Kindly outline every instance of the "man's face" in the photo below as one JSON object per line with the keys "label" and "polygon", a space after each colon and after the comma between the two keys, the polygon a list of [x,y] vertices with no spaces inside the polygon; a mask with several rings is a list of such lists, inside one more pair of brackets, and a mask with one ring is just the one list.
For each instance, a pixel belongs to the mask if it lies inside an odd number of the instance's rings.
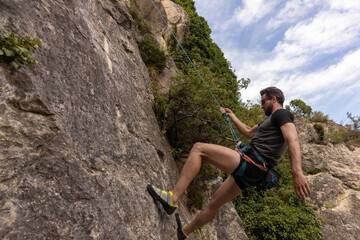
{"label": "man's face", "polygon": [[263,109],[266,116],[270,116],[272,114],[273,108],[273,104],[271,100],[271,98],[267,97],[267,95],[265,94],[261,96],[261,108]]}

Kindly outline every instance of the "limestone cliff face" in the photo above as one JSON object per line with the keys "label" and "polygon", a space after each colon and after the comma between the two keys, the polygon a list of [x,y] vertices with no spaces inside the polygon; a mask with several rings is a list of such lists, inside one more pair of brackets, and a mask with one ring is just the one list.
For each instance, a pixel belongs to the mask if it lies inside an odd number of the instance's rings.
{"label": "limestone cliff face", "polygon": [[[168,216],[153,201],[146,191],[146,184],[150,183],[169,189],[173,187],[179,174],[179,170],[159,129],[152,108],[151,97],[146,90],[150,79],[146,68],[140,57],[137,44],[140,38],[132,18],[123,2],[119,0],[15,0],[0,0],[0,23],[20,35],[28,35],[42,39],[44,45],[34,53],[39,63],[30,69],[25,67],[13,73],[6,64],[0,62],[0,239],[176,239],[176,225],[174,216]],[[240,235],[246,239],[240,220],[230,203],[221,209],[217,219],[209,227],[209,239],[237,239]],[[182,201],[179,212],[188,220],[193,218]],[[142,10],[150,9],[150,0]],[[161,31],[165,28],[162,24],[158,24]],[[142,4],[147,1],[135,1]],[[194,234],[191,239],[198,239]],[[155,19],[149,18],[149,23]]]}
{"label": "limestone cliff face", "polygon": [[[153,201],[145,189],[148,182],[167,189],[173,188],[180,170],[169,152],[169,147],[159,129],[152,107],[151,96],[146,89],[150,80],[147,69],[141,59],[137,44],[141,39],[126,5],[130,0],[0,0],[0,22],[20,35],[28,35],[42,39],[44,45],[34,53],[39,62],[31,69],[25,67],[13,73],[5,63],[0,62],[0,239],[176,239],[176,225],[174,216],[168,216]],[[322,172],[307,176],[312,189],[310,201],[324,219],[323,230],[326,239],[356,239],[360,234],[359,226],[360,150],[351,151],[341,144],[315,144],[310,141],[317,136],[312,126],[299,121],[297,125],[302,144],[303,169],[319,168]],[[240,220],[230,202],[222,208],[212,223],[205,227],[201,236],[192,235],[190,239],[247,239]],[[149,0],[134,0],[135,5],[152,28],[158,41],[164,50],[169,32]],[[187,19],[185,12],[169,0],[156,1],[156,5],[172,25],[176,24],[180,38]],[[167,68],[162,75],[163,85],[174,72],[174,65],[170,57]],[[215,179],[208,183],[207,201],[222,181]],[[179,210],[187,221],[194,217],[185,206],[185,195]]]}
{"label": "limestone cliff face", "polygon": [[302,160],[303,169],[310,172],[314,169],[318,169],[321,171],[307,177],[311,188],[310,202],[314,207],[321,218],[323,222],[323,231],[325,239],[341,239],[345,240],[352,239],[359,239],[360,233],[360,167],[360,148],[356,148],[352,151],[347,148],[344,144],[336,144],[326,143],[316,144],[313,140],[319,139],[312,125],[306,123],[299,118],[296,123],[300,138],[302,150]]}

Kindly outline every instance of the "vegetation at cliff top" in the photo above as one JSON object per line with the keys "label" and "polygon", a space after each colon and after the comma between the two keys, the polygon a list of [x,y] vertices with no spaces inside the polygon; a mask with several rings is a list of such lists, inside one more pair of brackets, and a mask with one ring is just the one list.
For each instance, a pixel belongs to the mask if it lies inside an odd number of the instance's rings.
{"label": "vegetation at cliff top", "polygon": [[24,65],[30,66],[31,67],[33,63],[38,63],[36,59],[30,56],[30,52],[35,50],[40,47],[42,43],[40,39],[33,39],[29,36],[25,36],[25,38],[16,36],[12,31],[6,31],[2,24],[0,24],[0,58],[4,60],[5,62],[9,63],[12,69],[16,70],[20,68]]}
{"label": "vegetation at cliff top", "polygon": [[297,99],[291,101],[289,105],[285,108],[292,112],[293,115],[297,116],[304,117],[306,121],[314,123],[313,125],[319,136],[320,141],[326,142],[337,143],[344,142],[351,150],[353,146],[360,147],[360,116],[354,116],[350,113],[346,113],[350,123],[343,125],[337,124],[333,121],[329,119],[327,115],[325,115],[321,112],[317,111],[313,112],[311,107],[304,103],[302,100]]}

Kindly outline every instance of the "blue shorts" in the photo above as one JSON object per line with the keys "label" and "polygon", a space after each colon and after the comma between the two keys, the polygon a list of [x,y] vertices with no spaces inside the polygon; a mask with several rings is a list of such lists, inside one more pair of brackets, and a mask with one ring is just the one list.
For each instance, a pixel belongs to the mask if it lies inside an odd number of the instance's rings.
{"label": "blue shorts", "polygon": [[[241,156],[239,165],[234,171],[231,175],[233,176],[235,181],[240,188],[242,190],[243,190],[250,186],[255,186],[260,185],[263,181],[265,177],[267,172],[262,170],[256,166],[246,161],[245,161]],[[258,160],[256,156],[253,152],[250,151],[245,154],[249,157],[256,163],[258,164],[262,164],[260,160]],[[242,169],[243,164],[245,164],[244,169]]]}

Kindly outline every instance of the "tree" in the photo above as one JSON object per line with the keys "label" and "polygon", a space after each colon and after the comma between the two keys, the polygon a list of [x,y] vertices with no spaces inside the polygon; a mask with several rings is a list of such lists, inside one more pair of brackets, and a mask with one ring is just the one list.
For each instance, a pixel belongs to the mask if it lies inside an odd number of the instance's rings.
{"label": "tree", "polygon": [[347,111],[347,116],[352,122],[351,127],[354,132],[353,133],[353,138],[358,139],[359,142],[360,132],[360,116],[352,116],[352,114],[348,112]]}
{"label": "tree", "polygon": [[303,101],[299,99],[295,99],[290,102],[290,106],[286,106],[286,109],[290,110],[291,113],[298,116],[302,116],[306,118],[306,117],[310,117],[312,113],[312,108],[304,103]]}

